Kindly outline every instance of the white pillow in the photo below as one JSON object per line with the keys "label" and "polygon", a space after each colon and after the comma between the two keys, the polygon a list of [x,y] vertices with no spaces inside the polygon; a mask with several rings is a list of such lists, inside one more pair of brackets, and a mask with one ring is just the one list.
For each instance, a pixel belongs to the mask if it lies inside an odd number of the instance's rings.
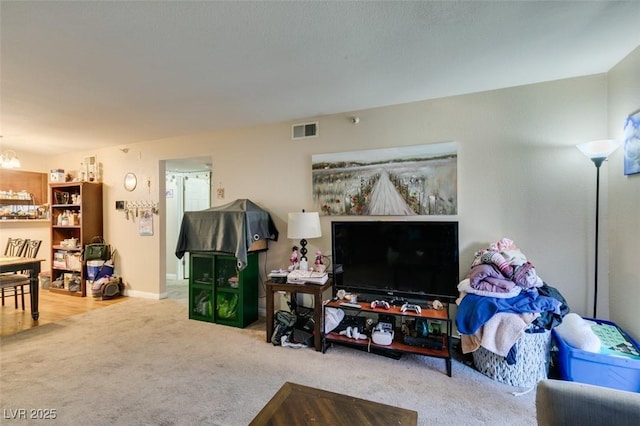
{"label": "white pillow", "polygon": [[555,327],[555,331],[565,342],[574,347],[585,351],[597,353],[600,352],[601,345],[601,341],[597,335],[592,331],[590,324],[577,314],[573,313],[568,313],[563,319],[562,323]]}

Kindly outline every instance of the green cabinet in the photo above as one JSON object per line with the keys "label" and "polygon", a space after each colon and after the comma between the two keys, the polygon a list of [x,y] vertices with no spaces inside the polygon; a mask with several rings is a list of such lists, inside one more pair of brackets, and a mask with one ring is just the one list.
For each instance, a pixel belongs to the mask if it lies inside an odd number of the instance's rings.
{"label": "green cabinet", "polygon": [[248,253],[248,263],[246,268],[239,271],[237,265],[237,260],[233,255],[207,252],[208,253],[191,253],[190,257],[191,265],[189,283],[189,319],[212,322],[235,327],[244,328],[258,319],[258,284],[259,280],[258,269],[258,253]]}

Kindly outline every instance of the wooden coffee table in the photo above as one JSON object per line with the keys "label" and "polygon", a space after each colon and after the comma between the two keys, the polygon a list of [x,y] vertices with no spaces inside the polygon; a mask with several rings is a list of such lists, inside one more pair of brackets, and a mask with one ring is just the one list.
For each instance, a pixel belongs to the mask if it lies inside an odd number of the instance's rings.
{"label": "wooden coffee table", "polygon": [[286,382],[251,422],[250,425],[305,425],[309,424],[320,425],[344,426],[361,425],[417,425],[417,412],[336,393],[322,390],[289,382]]}

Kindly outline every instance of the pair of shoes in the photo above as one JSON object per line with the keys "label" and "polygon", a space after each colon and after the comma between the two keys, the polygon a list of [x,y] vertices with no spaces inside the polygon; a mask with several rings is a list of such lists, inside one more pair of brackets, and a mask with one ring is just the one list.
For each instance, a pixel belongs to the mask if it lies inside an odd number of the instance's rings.
{"label": "pair of shoes", "polygon": [[285,347],[298,348],[306,348],[307,346],[301,343],[295,343],[289,342],[288,337],[289,336],[285,335],[281,337],[281,346]]}
{"label": "pair of shoes", "polygon": [[291,329],[281,324],[277,324],[273,333],[271,341],[273,345],[277,345],[281,344],[282,338],[287,336],[291,331]]}

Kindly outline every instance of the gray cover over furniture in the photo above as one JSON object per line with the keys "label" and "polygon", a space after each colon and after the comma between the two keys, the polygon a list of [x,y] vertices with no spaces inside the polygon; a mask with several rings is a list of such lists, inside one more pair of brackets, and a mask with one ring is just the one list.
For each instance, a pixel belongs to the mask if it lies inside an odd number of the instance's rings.
{"label": "gray cover over furniture", "polygon": [[180,260],[186,252],[220,252],[233,254],[238,260],[238,266],[241,271],[247,266],[247,251],[257,240],[266,239],[277,241],[279,233],[268,212],[247,199],[239,199],[230,203],[200,211],[185,212],[182,222],[175,253]]}

